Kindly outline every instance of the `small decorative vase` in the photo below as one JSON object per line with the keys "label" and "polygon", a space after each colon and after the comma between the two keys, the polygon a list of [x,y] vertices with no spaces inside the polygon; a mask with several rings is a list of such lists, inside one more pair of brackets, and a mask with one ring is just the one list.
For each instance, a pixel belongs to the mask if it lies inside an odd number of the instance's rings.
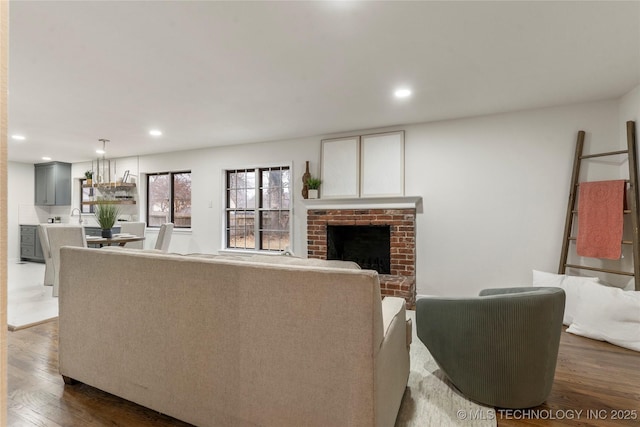
{"label": "small decorative vase", "polygon": [[88,186],[92,186],[92,178],[87,178],[86,181],[86,185]]}
{"label": "small decorative vase", "polygon": [[112,229],[102,229],[102,234],[101,234],[103,238],[113,238]]}
{"label": "small decorative vase", "polygon": [[309,169],[309,161],[306,161],[306,170],[302,177],[303,186],[302,191],[302,195],[304,199],[305,199],[309,198],[308,191],[309,191],[307,183],[307,180],[312,177],[311,176]]}
{"label": "small decorative vase", "polygon": [[308,198],[311,199],[318,199],[318,190],[316,189],[308,189]]}

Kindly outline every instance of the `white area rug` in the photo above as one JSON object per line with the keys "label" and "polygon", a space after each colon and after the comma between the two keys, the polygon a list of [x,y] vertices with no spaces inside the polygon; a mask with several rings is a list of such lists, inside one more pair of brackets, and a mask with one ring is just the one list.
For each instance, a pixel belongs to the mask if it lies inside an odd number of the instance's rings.
{"label": "white area rug", "polygon": [[492,427],[497,425],[494,409],[480,405],[470,401],[464,397],[451,385],[437,365],[422,342],[417,338],[415,324],[415,311],[408,311],[407,316],[413,319],[413,339],[410,349],[410,372],[408,386],[404,396],[396,423],[396,427],[446,427],[453,426],[476,427]]}
{"label": "white area rug", "polygon": [[8,263],[7,312],[7,321],[9,330],[18,330],[44,322],[58,317],[58,299],[52,297],[52,286],[43,286],[44,270],[44,264],[27,262],[19,263],[12,259]]}

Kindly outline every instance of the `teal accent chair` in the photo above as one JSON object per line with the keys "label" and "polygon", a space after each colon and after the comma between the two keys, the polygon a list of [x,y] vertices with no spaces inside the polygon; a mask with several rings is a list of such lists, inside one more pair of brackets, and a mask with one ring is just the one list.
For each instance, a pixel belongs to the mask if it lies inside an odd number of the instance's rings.
{"label": "teal accent chair", "polygon": [[464,298],[431,297],[419,299],[416,304],[417,335],[427,348],[443,372],[460,392],[470,399],[485,405],[501,408],[527,408],[541,405],[550,394],[554,378],[565,303],[565,295],[563,289],[551,287],[519,287],[483,290],[478,297]]}

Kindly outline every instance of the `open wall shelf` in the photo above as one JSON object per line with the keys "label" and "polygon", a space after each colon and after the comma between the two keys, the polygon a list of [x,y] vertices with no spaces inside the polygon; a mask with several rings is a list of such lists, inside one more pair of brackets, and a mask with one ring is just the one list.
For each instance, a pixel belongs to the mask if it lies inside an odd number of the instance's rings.
{"label": "open wall shelf", "polygon": [[136,183],[117,183],[95,183],[91,185],[84,184],[82,188],[90,188],[95,190],[91,194],[97,198],[95,200],[83,201],[81,205],[101,205],[106,204],[129,205],[135,205],[137,196]]}
{"label": "open wall shelf", "polygon": [[136,200],[128,199],[123,199],[121,200],[108,200],[94,201],[82,202],[83,205],[91,205],[110,204],[132,205],[136,204]]}
{"label": "open wall shelf", "polygon": [[136,183],[98,183],[100,184],[84,185],[83,184],[83,188],[96,188],[102,190],[107,190],[111,189],[115,190],[122,189],[131,189],[136,188]]}

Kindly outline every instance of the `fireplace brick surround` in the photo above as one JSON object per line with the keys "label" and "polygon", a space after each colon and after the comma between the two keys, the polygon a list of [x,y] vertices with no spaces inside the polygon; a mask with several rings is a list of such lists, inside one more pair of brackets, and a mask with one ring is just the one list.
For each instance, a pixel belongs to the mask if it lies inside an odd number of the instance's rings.
{"label": "fireplace brick surround", "polygon": [[310,208],[307,213],[308,258],[327,259],[327,225],[345,225],[356,226],[360,225],[375,226],[390,226],[390,242],[391,274],[380,274],[380,280],[381,291],[383,296],[397,296],[405,299],[407,308],[413,309],[415,305],[416,291],[415,271],[416,265],[416,235],[415,230],[416,208],[388,209],[316,209]]}

